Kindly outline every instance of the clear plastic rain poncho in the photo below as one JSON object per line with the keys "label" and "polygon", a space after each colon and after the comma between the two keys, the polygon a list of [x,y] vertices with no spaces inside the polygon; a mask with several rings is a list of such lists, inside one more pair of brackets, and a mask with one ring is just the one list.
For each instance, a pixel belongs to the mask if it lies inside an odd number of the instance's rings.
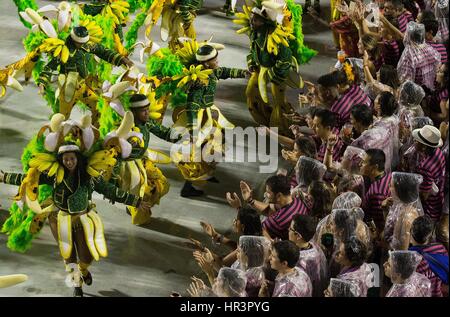
{"label": "clear plastic rain poncho", "polygon": [[[329,233],[333,234],[333,240],[334,244],[333,248],[332,259],[334,259],[341,243],[353,236],[355,236],[366,245],[368,254],[371,254],[372,248],[370,230],[363,220],[364,218],[364,211],[358,207],[348,209],[333,209],[330,215],[321,220],[318,225],[313,241],[319,245],[320,245],[323,234]],[[355,203],[357,200],[355,197]]]}
{"label": "clear plastic rain poncho", "polygon": [[435,15],[438,21],[439,26],[438,33],[435,38],[441,43],[443,43],[449,39],[449,10],[448,6],[449,2],[448,0],[437,0],[435,4],[434,9]]}
{"label": "clear plastic rain poncho", "polygon": [[341,242],[342,242],[348,239],[353,236],[355,236],[366,245],[368,252],[371,248],[371,240],[370,231],[367,225],[363,222],[364,216],[364,212],[361,208],[357,207],[358,208],[344,209],[338,209],[332,211],[332,217],[331,221],[333,222],[335,230],[339,231]]}
{"label": "clear plastic rain poncho", "polygon": [[298,186],[293,189],[292,192],[294,194],[297,192],[301,192],[306,193],[309,186],[313,181],[318,181],[322,179],[327,169],[325,165],[319,161],[305,156],[301,156],[298,160],[295,169]]}
{"label": "clear plastic rain poncho", "polygon": [[399,116],[394,114],[388,117],[383,117],[379,118],[373,123],[372,128],[380,128],[389,131],[389,137],[392,144],[391,144],[390,148],[393,152],[389,155],[392,157],[391,168],[395,168],[398,164],[399,158],[398,152],[400,147],[399,136]]}
{"label": "clear plastic rain poncho", "polygon": [[335,278],[331,278],[330,280],[329,289],[331,297],[358,297],[359,292],[358,288],[355,284],[350,281]]}
{"label": "clear plastic rain poncho", "polygon": [[327,285],[328,271],[328,264],[325,255],[320,247],[315,244],[316,243],[311,242],[311,248],[305,250],[301,250],[297,266],[303,269],[308,275],[311,281],[313,289],[313,297],[321,297]]}
{"label": "clear plastic rain poncho", "polygon": [[246,288],[247,280],[244,272],[241,270],[224,267],[219,270],[219,272],[216,281],[213,286],[213,291],[217,296],[222,297],[246,297]]}
{"label": "clear plastic rain poncho", "polygon": [[386,219],[384,233],[384,237],[387,242],[389,242],[391,249],[395,250],[402,249],[407,249],[409,244],[410,228],[414,219],[423,214],[419,193],[419,187],[423,180],[422,175],[411,173],[393,172],[392,175],[392,182],[394,186],[394,190],[391,194],[394,201],[393,205],[389,209]]}
{"label": "clear plastic rain poncho", "polygon": [[417,268],[423,257],[414,251],[389,251],[389,260],[391,280],[393,285],[385,297],[431,297],[431,281],[425,276],[416,272]]}
{"label": "clear plastic rain poncho", "polygon": [[322,244],[321,243],[321,238],[323,234],[329,233],[333,233],[333,224],[334,214],[335,210],[356,208],[361,206],[362,202],[361,198],[356,193],[352,192],[346,192],[337,197],[334,201],[332,207],[332,213],[321,219],[316,228],[316,232],[312,240],[318,245]]}
{"label": "clear plastic rain poncho", "polygon": [[309,277],[307,273],[299,267],[295,267],[290,273],[284,274],[278,274],[275,280],[275,285],[272,297],[312,297],[312,285]]}
{"label": "clear plastic rain poncho", "polygon": [[363,149],[356,147],[352,146],[348,146],[345,151],[342,158],[341,163],[341,169],[345,170],[347,173],[352,174],[359,174],[360,170],[360,164],[363,160],[365,156],[365,152]]}
{"label": "clear plastic rain poncho", "polygon": [[420,85],[423,85],[432,91],[434,90],[436,73],[441,61],[440,54],[425,42],[425,26],[421,24],[412,21],[408,23],[403,42],[405,47],[397,65],[397,69],[400,81],[411,80]]}
{"label": "clear plastic rain poncho", "polygon": [[394,145],[391,139],[393,136],[392,131],[384,129],[383,127],[373,127],[375,128],[370,128],[362,133],[357,139],[352,142],[351,146],[360,148],[365,150],[372,149],[378,149],[384,152],[386,157],[385,168],[386,171],[390,171],[393,160],[394,150]]}
{"label": "clear plastic rain poncho", "polygon": [[401,86],[399,92],[399,117],[400,121],[399,130],[399,135],[402,140],[405,136],[409,136],[412,130],[411,126],[412,124],[412,119],[418,117],[424,117],[424,112],[421,106],[421,102],[425,96],[425,92],[423,88],[412,81],[407,79]]}
{"label": "clear plastic rain poncho", "polygon": [[354,291],[355,297],[367,297],[367,293],[368,289],[374,286],[373,281],[374,280],[373,275],[372,269],[367,263],[363,263],[359,268],[355,268],[339,274],[336,278],[350,282],[355,285]]}
{"label": "clear plastic rain poncho", "polygon": [[246,290],[249,297],[257,297],[261,286],[264,281],[265,276],[263,268],[267,261],[271,244],[269,240],[264,237],[258,236],[241,236],[239,239],[239,256],[238,260],[240,264],[240,267],[245,273],[247,280]]}
{"label": "clear plastic rain poncho", "polygon": [[357,194],[353,192],[346,192],[341,194],[337,197],[335,199],[333,202],[332,209],[348,209],[360,207],[362,203],[362,201],[361,197]]}

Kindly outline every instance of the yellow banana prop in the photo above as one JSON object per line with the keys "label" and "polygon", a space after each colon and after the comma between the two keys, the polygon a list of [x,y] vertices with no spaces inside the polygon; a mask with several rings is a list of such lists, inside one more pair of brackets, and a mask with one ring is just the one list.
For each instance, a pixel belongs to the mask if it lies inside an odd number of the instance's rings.
{"label": "yellow banana prop", "polygon": [[268,70],[268,68],[261,66],[258,78],[258,87],[262,100],[266,103],[268,102],[267,85],[267,81],[266,74]]}

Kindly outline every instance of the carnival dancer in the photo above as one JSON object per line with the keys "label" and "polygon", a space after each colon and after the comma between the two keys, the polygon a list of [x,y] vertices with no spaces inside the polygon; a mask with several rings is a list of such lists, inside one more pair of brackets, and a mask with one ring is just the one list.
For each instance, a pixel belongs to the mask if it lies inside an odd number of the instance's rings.
{"label": "carnival dancer", "polygon": [[[283,119],[282,113],[294,112],[292,106],[286,101],[285,94],[287,84],[294,88],[303,88],[303,83],[298,72],[298,65],[308,62],[316,53],[303,45],[303,38],[301,22],[302,8],[291,0],[270,0],[261,2],[257,1],[253,7],[243,5],[244,12],[236,14],[237,18],[234,22],[243,26],[237,33],[247,33],[250,39],[250,53],[247,57],[247,63],[252,75],[248,83],[246,92],[248,109],[256,122],[265,126],[278,127],[284,135],[289,134],[289,122]],[[267,86],[270,82],[273,99],[273,104],[269,105]]]}
{"label": "carnival dancer", "polygon": [[[224,150],[222,144],[223,130],[235,128],[233,124],[228,121],[221,113],[218,107],[213,104],[218,80],[233,78],[248,78],[250,74],[247,70],[222,67],[218,65],[218,50],[222,49],[223,45],[209,42],[200,46],[195,54],[195,62],[182,74],[172,78],[180,79],[179,86],[183,86],[187,94],[185,107],[178,107],[174,115],[174,127],[183,127],[190,131],[194,141],[192,155],[188,160],[177,154],[174,160],[186,181],[181,192],[182,197],[199,196],[204,192],[199,188],[205,185],[206,181],[219,182],[214,176],[216,162],[206,162],[204,159],[193,161],[197,153],[214,152],[222,154]],[[205,151],[205,146],[209,147]]]}

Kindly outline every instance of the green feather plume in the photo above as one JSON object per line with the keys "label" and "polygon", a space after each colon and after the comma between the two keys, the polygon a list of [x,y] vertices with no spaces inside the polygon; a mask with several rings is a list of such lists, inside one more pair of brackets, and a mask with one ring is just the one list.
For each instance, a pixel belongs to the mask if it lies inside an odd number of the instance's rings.
{"label": "green feather plume", "polygon": [[[30,8],[36,10],[38,9],[38,7],[35,1],[36,0],[13,0],[18,9],[18,13],[19,12],[25,11],[25,9]],[[20,18],[21,22],[25,25],[24,26],[30,29],[31,29],[32,25],[28,22],[26,22],[21,16]]]}
{"label": "green feather plume", "polygon": [[290,41],[290,46],[299,64],[304,64],[310,61],[318,52],[304,45],[304,37],[302,29],[302,16],[303,12],[302,10],[302,6],[295,3],[294,0],[286,0],[286,4],[292,15],[293,27],[293,32],[295,39]]}

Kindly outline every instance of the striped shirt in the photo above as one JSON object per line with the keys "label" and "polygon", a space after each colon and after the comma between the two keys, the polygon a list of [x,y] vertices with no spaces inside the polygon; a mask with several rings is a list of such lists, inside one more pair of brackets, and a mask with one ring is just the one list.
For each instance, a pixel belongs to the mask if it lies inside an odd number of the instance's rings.
{"label": "striped shirt", "polygon": [[390,65],[396,68],[401,55],[401,51],[399,43],[395,40],[385,41],[387,40],[383,41],[383,55],[385,64]]}
{"label": "striped shirt", "polygon": [[263,222],[263,226],[269,233],[272,238],[279,238],[283,240],[287,240],[288,238],[289,228],[292,218],[297,214],[305,215],[309,213],[309,210],[306,204],[299,198],[293,197],[291,203],[283,207],[277,211],[273,214],[267,217]]}
{"label": "striped shirt", "polygon": [[336,113],[338,118],[337,123],[337,127],[340,129],[346,123],[350,121],[350,115],[352,106],[356,104],[365,104],[371,107],[371,101],[369,97],[365,93],[358,85],[352,85],[346,92],[337,99],[331,107],[331,111]]}
{"label": "striped shirt", "polygon": [[381,206],[382,202],[386,199],[391,196],[390,189],[390,185],[392,176],[391,173],[385,173],[369,185],[367,190],[364,196],[363,203],[363,208],[365,215],[365,221],[373,220],[375,224],[380,231],[384,228],[384,220],[383,211]]}
{"label": "striped shirt", "polygon": [[291,189],[292,189],[298,186],[298,184],[295,170],[293,170],[290,180],[290,185]]}
{"label": "striped shirt", "polygon": [[[346,145],[338,135],[337,139],[337,143],[335,145],[334,144],[332,157],[334,162],[340,162],[343,155],[347,146]],[[325,155],[327,146],[327,142],[323,142],[320,146],[317,153],[317,160],[321,162],[323,162]]]}
{"label": "striped shirt", "polygon": [[446,63],[448,59],[447,55],[447,51],[445,45],[440,43],[430,42],[432,41],[427,41],[426,43],[430,46],[432,47],[440,54],[441,58],[441,62],[442,64]]}
{"label": "striped shirt", "polygon": [[414,21],[413,15],[409,12],[407,11],[405,11],[397,17],[398,22],[399,26],[399,30],[403,33],[405,33],[407,28],[407,24],[412,21]]}
{"label": "striped shirt", "polygon": [[[443,297],[442,290],[442,283],[441,279],[437,276],[435,274],[431,269],[429,265],[427,260],[423,257],[416,270],[416,272],[420,273],[426,276],[430,280],[431,284],[431,297]],[[437,254],[448,255],[447,251],[443,245],[439,243],[435,243],[425,246],[419,247],[421,252],[419,253]],[[418,246],[410,248],[414,251]]]}
{"label": "striped shirt", "polygon": [[[445,158],[442,152],[439,148],[436,148],[433,154],[426,156],[419,164],[416,171],[419,174],[423,175],[423,181],[420,186],[420,191],[422,192],[429,193],[428,199],[422,202],[424,213],[434,220],[439,220],[442,211],[444,199],[445,167]],[[433,183],[437,186],[438,190],[437,194],[432,194]]]}
{"label": "striped shirt", "polygon": [[423,85],[432,91],[434,90],[437,69],[440,64],[441,58],[440,54],[432,47],[425,44],[419,45],[407,45],[404,50],[400,58],[397,68],[399,78],[401,82],[409,79],[422,86]]}

